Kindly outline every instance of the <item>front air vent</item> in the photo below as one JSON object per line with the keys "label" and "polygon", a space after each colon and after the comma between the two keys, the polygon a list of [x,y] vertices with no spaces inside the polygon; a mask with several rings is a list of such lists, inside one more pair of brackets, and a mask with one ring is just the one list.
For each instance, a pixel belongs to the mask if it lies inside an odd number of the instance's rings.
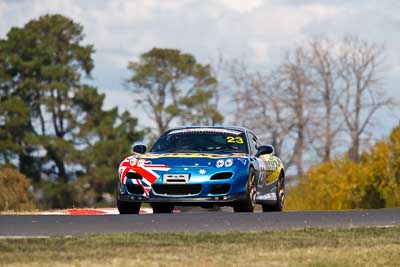
{"label": "front air vent", "polygon": [[231,172],[222,172],[220,173],[215,174],[209,179],[214,180],[219,180],[230,179],[232,177],[233,173]]}
{"label": "front air vent", "polygon": [[157,194],[164,195],[173,195],[177,196],[188,195],[192,195],[199,194],[201,191],[202,185],[200,184],[153,184],[152,187],[153,191]]}
{"label": "front air vent", "polygon": [[130,179],[141,179],[143,178],[140,174],[132,172],[128,172],[126,175],[127,178]]}
{"label": "front air vent", "polygon": [[216,185],[212,185],[210,192],[210,193],[215,195],[222,194],[227,194],[229,191],[231,187],[231,185],[229,184],[214,184]]}
{"label": "front air vent", "polygon": [[143,195],[144,193],[143,187],[141,185],[130,183],[132,182],[128,182],[126,185],[126,187],[128,191],[130,194],[134,194]]}

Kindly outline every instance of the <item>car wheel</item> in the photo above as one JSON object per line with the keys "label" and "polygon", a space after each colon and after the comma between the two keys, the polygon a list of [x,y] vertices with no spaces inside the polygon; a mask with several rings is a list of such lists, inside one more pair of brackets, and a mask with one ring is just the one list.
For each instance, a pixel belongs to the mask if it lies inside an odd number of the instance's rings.
{"label": "car wheel", "polygon": [[140,210],[141,204],[140,202],[130,202],[122,201],[117,199],[117,207],[119,211],[120,214],[138,214]]}
{"label": "car wheel", "polygon": [[253,212],[255,208],[256,204],[256,182],[254,169],[251,168],[249,174],[248,180],[246,184],[246,199],[238,202],[234,204],[233,208],[235,212]]}
{"label": "car wheel", "polygon": [[153,213],[172,213],[173,211],[174,206],[167,203],[152,203],[151,206],[153,210]]}
{"label": "car wheel", "polygon": [[285,190],[284,177],[282,173],[281,174],[277,183],[277,188],[276,195],[277,201],[275,205],[269,205],[263,204],[262,207],[263,212],[269,212],[278,211],[282,211],[284,206],[285,198]]}

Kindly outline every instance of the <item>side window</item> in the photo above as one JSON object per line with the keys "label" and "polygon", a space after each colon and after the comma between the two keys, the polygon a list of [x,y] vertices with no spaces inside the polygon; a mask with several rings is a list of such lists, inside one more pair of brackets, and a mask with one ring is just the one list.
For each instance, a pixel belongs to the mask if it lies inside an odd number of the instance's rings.
{"label": "side window", "polygon": [[250,133],[249,134],[249,144],[251,152],[251,155],[254,155],[257,151],[258,146],[257,141],[258,143],[257,139],[254,134]]}
{"label": "side window", "polygon": [[256,145],[257,150],[260,145],[261,147],[261,145],[257,137],[254,135],[254,141]]}

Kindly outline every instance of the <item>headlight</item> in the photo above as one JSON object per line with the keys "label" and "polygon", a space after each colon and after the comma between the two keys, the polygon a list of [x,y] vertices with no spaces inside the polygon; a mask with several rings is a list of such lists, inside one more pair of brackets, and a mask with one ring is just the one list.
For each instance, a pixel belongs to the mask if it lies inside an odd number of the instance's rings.
{"label": "headlight", "polygon": [[217,168],[219,168],[223,167],[225,163],[224,160],[220,159],[221,160],[217,160],[216,165]]}
{"label": "headlight", "polygon": [[227,160],[219,159],[221,160],[217,160],[216,163],[216,167],[219,168],[224,167],[222,166],[229,167],[233,165],[233,159],[225,159]]}
{"label": "headlight", "polygon": [[229,167],[233,165],[233,160],[231,159],[227,159],[225,162],[225,167]]}

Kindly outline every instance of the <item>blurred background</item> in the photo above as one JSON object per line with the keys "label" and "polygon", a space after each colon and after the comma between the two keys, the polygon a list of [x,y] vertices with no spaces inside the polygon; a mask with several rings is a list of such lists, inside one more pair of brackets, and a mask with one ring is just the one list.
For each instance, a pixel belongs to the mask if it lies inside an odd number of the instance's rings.
{"label": "blurred background", "polygon": [[0,210],[23,210],[114,206],[114,194],[119,162],[129,154],[133,143],[151,144],[165,129],[182,125],[240,125],[254,130],[265,144],[273,144],[277,154],[284,162],[289,174],[287,210],[378,208],[400,207],[400,56],[399,49],[400,3],[396,1],[321,1],[313,0],[277,1],[245,0],[217,1],[114,1],[0,0]]}

